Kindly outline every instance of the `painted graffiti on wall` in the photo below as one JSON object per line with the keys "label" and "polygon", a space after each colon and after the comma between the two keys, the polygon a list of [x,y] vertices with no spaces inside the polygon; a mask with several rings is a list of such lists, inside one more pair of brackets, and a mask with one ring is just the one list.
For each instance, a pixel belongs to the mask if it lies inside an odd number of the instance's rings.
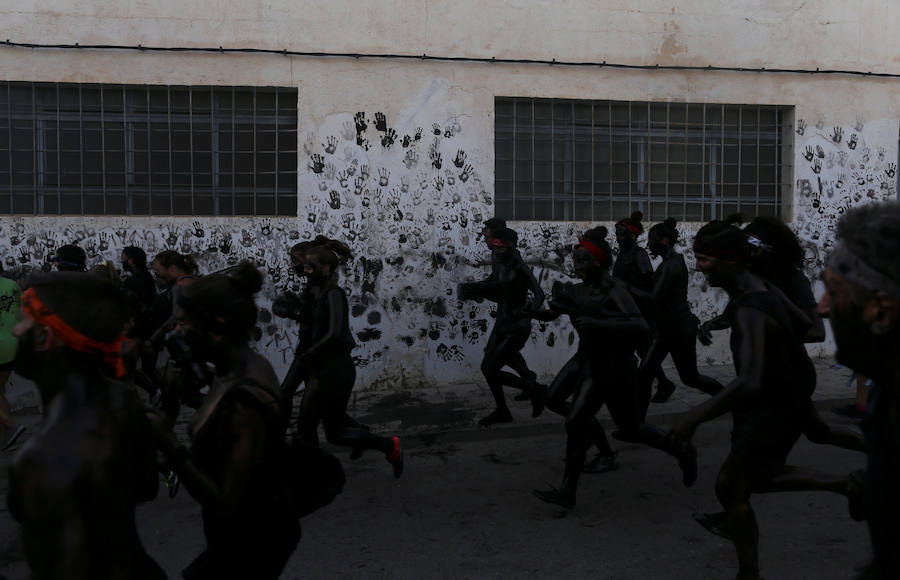
{"label": "painted graffiti on wall", "polygon": [[[298,218],[0,218],[0,245],[6,270],[46,267],[57,246],[75,242],[86,250],[90,264],[109,258],[117,263],[123,246],[139,245],[151,256],[165,248],[195,255],[203,273],[215,272],[248,258],[265,270],[267,281],[260,298],[256,346],[283,374],[293,355],[297,329],[294,323],[273,317],[269,304],[279,292],[299,290],[301,282],[289,268],[288,247],[321,234],[347,242],[356,258],[341,271],[341,280],[350,296],[352,330],[358,345],[353,354],[359,367],[358,391],[389,389],[423,382],[480,381],[479,363],[492,322],[492,305],[459,301],[455,295],[456,284],[488,275],[489,256],[480,234],[483,222],[493,215],[493,176],[489,116],[461,115],[445,91],[426,103],[413,100],[403,110],[348,111],[313,120],[301,128]],[[809,124],[801,119],[797,121],[794,154],[793,226],[807,248],[809,276],[816,277],[821,270],[837,218],[852,205],[896,196],[897,125],[894,121]],[[522,254],[547,292],[555,279],[571,279],[571,244],[592,224],[556,222],[515,222]],[[551,322],[534,323],[531,339],[523,351],[531,367],[545,377],[554,374],[575,348],[576,334],[564,317]],[[703,275],[692,273],[688,297],[694,312],[705,321],[723,310],[726,298],[720,291],[709,288]],[[728,362],[728,346],[721,338],[711,347],[697,348],[702,363]],[[693,269],[690,241],[698,224],[680,224],[681,240],[677,246]]]}

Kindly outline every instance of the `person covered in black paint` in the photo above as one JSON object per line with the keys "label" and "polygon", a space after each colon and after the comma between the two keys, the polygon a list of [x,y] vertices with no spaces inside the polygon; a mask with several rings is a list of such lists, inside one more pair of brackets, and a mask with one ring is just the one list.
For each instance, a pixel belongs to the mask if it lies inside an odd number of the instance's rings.
{"label": "person covered in black paint", "polygon": [[[294,394],[300,385],[307,380],[309,373],[305,351],[311,340],[310,334],[312,315],[315,300],[312,294],[312,285],[306,283],[299,294],[287,292],[277,297],[273,302],[273,314],[278,317],[290,319],[299,323],[298,339],[294,358],[281,384],[281,397],[287,420],[291,415]],[[322,246],[331,250],[339,260],[339,264],[346,264],[352,257],[352,251],[344,243],[319,235],[314,240],[299,242],[290,248],[290,267],[297,276],[305,276],[306,252],[313,247]],[[349,415],[345,415],[345,420],[349,426],[369,430],[369,427],[358,422]]]}
{"label": "person covered in black paint", "polygon": [[329,443],[351,447],[351,458],[357,458],[367,449],[382,451],[392,467],[395,478],[399,478],[403,471],[403,454],[398,436],[383,437],[348,421],[346,412],[356,377],[356,371],[351,352],[355,344],[349,326],[349,311],[346,293],[337,283],[337,268],[342,260],[328,244],[308,248],[303,257],[304,272],[308,282],[310,310],[308,336],[302,352],[297,354],[306,370],[306,387],[300,407],[296,435],[302,442],[318,447],[317,429],[321,421]]}
{"label": "person covered in black paint", "polygon": [[[570,388],[574,387],[573,402],[569,405],[563,404],[569,393],[552,390],[549,404],[554,411],[565,413],[567,438],[565,471],[561,488],[533,491],[539,499],[571,509],[575,506],[578,483],[589,447],[605,439],[602,427],[593,416],[606,404],[619,430],[628,438],[668,452],[678,457],[685,485],[692,485],[696,477],[696,451],[688,444],[670,445],[662,430],[639,421],[634,404],[634,391],[637,368],[635,352],[649,330],[643,317],[624,285],[609,275],[612,259],[610,247],[605,240],[607,229],[601,226],[586,232],[572,252],[575,274],[584,281],[578,285],[555,283],[549,310],[533,313],[536,318],[550,321],[564,314],[570,317],[579,335],[578,349],[575,357],[561,371],[567,374]],[[553,381],[557,390],[564,382]]]}
{"label": "person covered in black paint", "polygon": [[[648,323],[652,325],[653,311],[648,299],[652,292],[654,285],[654,273],[649,256],[645,249],[636,244],[638,237],[644,233],[644,228],[642,223],[643,213],[635,210],[629,217],[619,220],[615,225],[615,235],[619,251],[613,266],[612,275],[625,283],[635,301]],[[658,390],[664,393],[674,391],[675,387],[660,365],[656,374],[657,386]],[[648,340],[638,353],[643,357],[650,345],[649,334]]]}
{"label": "person covered in black paint", "polygon": [[731,449],[717,477],[716,494],[724,508],[739,562],[738,579],[759,579],[758,527],[750,502],[750,494],[783,491],[830,491],[848,497],[851,516],[859,521],[865,517],[861,485],[857,476],[838,476],[786,465],[786,458],[807,424],[809,396],[815,382],[815,370],[811,365],[801,338],[809,323],[808,319],[775,289],[746,269],[748,247],[746,235],[734,226],[717,220],[702,227],[694,240],[697,269],[706,275],[711,285],[725,289],[731,299],[727,311],[731,317],[731,348],[737,376],[727,387],[691,411],[668,435],[674,442],[689,442],[699,425],[728,412],[733,416]]}
{"label": "person covered in black paint", "polygon": [[22,448],[10,466],[8,503],[11,515],[21,523],[24,553],[35,580],[115,578],[145,580],[165,578],[165,573],[146,553],[140,540],[135,519],[136,504],[154,499],[159,484],[151,429],[135,391],[119,378],[127,374],[123,357],[127,342],[121,334],[129,311],[118,289],[110,282],[82,272],[63,272],[32,275],[21,301],[22,318],[14,332],[18,339],[15,371],[22,376],[35,381],[43,401],[45,418],[43,426]]}
{"label": "person covered in black paint", "polygon": [[[679,236],[674,219],[669,218],[649,229],[648,246],[652,255],[662,257],[663,261],[654,274],[652,291],[645,295],[647,307],[652,323],[651,340],[641,364],[638,387],[638,403],[641,417],[645,417],[651,398],[652,382],[667,354],[671,354],[681,381],[685,384],[709,394],[720,392],[723,386],[713,378],[700,374],[697,367],[696,350],[696,340],[699,320],[691,311],[687,298],[688,273],[683,256],[674,249]],[[652,402],[666,402],[673,392],[674,383],[659,384]],[[632,293],[640,293],[633,288]]]}
{"label": "person covered in black paint", "polygon": [[262,286],[263,276],[250,262],[242,262],[227,274],[212,274],[182,288],[175,296],[176,333],[185,341],[193,360],[213,363],[215,375],[207,395],[190,425],[191,448],[184,447],[171,430],[167,419],[156,409],[148,409],[158,446],[178,473],[184,486],[201,505],[206,548],[183,572],[184,579],[260,578],[276,579],[299,542],[301,532],[284,479],[284,425],[278,397],[278,379],[269,362],[249,346],[258,311],[254,298]]}
{"label": "person covered in black paint", "polygon": [[[825,341],[825,325],[817,312],[817,303],[814,297],[809,279],[802,272],[804,253],[797,237],[785,223],[776,217],[760,216],[751,221],[743,230],[749,243],[747,265],[750,270],[780,290],[791,303],[803,312],[810,323],[801,338],[805,344]],[[865,440],[854,431],[833,428],[821,418],[812,401],[810,392],[807,423],[802,433],[813,443],[829,444],[850,450],[866,452]],[[710,531],[727,539],[731,539],[724,512],[710,514],[695,513],[693,518]],[[722,315],[702,324],[698,338],[702,344],[711,344],[711,331],[729,328],[732,316],[727,312]],[[812,365],[811,360],[802,364]],[[802,355],[805,351],[798,351],[798,355]]]}
{"label": "person covered in black paint", "polygon": [[900,578],[900,436],[900,302],[900,203],[891,201],[864,205],[847,211],[837,223],[837,240],[827,259],[824,277],[826,291],[819,304],[819,314],[828,316],[835,337],[837,361],[870,378],[874,382],[861,426],[866,438],[868,458],[864,481],[865,509],[874,558],[860,578],[864,580],[883,580]]}
{"label": "person covered in black paint", "polygon": [[[495,401],[496,409],[479,421],[480,425],[511,422],[512,418],[503,391],[503,385],[516,387],[526,393],[532,402],[532,417],[539,416],[545,405],[546,394],[545,387],[536,382],[535,374],[528,368],[520,352],[529,338],[531,331],[531,319],[526,310],[537,310],[543,302],[544,294],[530,268],[515,248],[517,234],[509,228],[497,228],[496,223],[486,226],[485,240],[491,251],[492,269],[490,276],[486,280],[460,284],[457,295],[461,299],[489,300],[497,304],[495,323],[486,346],[481,368]],[[518,375],[502,370],[509,365]]]}

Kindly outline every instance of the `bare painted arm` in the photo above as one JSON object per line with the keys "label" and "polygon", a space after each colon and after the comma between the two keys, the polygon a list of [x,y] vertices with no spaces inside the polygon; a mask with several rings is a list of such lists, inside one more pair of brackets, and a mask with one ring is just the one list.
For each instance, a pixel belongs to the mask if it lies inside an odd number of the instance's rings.
{"label": "bare painted arm", "polygon": [[740,350],[735,355],[740,363],[740,374],[720,392],[689,411],[686,418],[671,432],[671,436],[678,440],[689,441],[699,424],[712,420],[734,409],[741,400],[758,392],[762,386],[762,373],[765,362],[765,314],[753,308],[739,308],[736,313],[733,331],[740,334]]}
{"label": "bare painted arm", "polygon": [[575,326],[580,330],[584,328],[591,328],[613,330],[624,332],[642,334],[649,332],[649,327],[630,294],[622,288],[616,287],[611,292],[611,297],[618,310],[604,310],[592,312],[593,316],[577,316],[573,322]]}

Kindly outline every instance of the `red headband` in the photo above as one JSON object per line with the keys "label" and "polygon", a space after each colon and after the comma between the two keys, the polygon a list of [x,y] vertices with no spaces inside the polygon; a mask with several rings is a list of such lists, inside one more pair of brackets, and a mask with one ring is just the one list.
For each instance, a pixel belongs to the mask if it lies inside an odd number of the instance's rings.
{"label": "red headband", "polygon": [[582,238],[579,238],[579,244],[576,245],[575,248],[582,247],[589,251],[595,259],[599,262],[605,262],[607,258],[606,252],[598,246]]}
{"label": "red headband", "polygon": [[68,347],[78,352],[93,354],[101,354],[104,360],[115,372],[118,379],[127,373],[122,355],[123,346],[133,342],[121,335],[111,342],[102,342],[87,336],[72,327],[60,317],[49,309],[38,297],[34,289],[30,288],[21,295],[21,309],[36,323],[47,327],[53,330],[55,335]]}
{"label": "red headband", "polygon": [[642,231],[635,225],[628,220],[623,219],[616,223],[617,226],[621,225],[633,233],[636,237],[641,235]]}

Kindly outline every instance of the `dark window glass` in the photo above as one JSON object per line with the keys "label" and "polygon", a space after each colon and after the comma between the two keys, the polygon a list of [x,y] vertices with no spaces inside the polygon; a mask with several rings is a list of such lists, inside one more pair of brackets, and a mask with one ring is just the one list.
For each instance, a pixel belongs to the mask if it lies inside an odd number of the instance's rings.
{"label": "dark window glass", "polygon": [[783,157],[782,122],[786,108],[776,106],[602,101],[497,97],[495,101],[495,213],[514,220],[614,220],[640,209],[653,221],[669,217],[691,221],[719,218],[740,210],[746,217],[781,214]]}
{"label": "dark window glass", "polygon": [[10,82],[0,84],[0,213],[130,215],[297,215],[297,89],[262,87],[149,86]]}

